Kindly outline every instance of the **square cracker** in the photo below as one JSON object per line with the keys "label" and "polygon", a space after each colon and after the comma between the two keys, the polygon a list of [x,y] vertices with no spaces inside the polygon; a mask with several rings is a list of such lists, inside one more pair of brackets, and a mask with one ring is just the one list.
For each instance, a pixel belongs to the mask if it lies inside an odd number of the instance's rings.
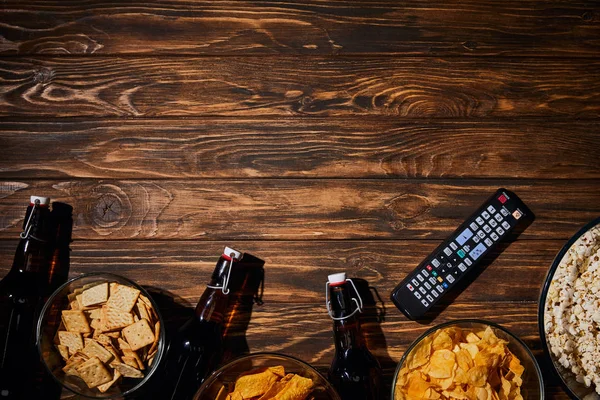
{"label": "square cracker", "polygon": [[87,307],[100,304],[106,302],[108,299],[108,282],[106,282],[101,284],[94,286],[83,291],[81,299],[81,302],[83,306]]}
{"label": "square cracker", "polygon": [[82,351],[85,354],[90,357],[94,356],[104,363],[107,363],[111,361],[113,357],[114,357],[112,353],[103,346],[96,341],[91,339],[86,345]]}
{"label": "square cracker", "polygon": [[102,317],[100,320],[100,326],[99,328],[103,331],[110,331],[123,328],[128,326],[134,323],[133,316],[130,312],[127,312],[107,307],[103,307],[102,312]]}
{"label": "square cracker", "polygon": [[113,379],[110,381],[104,384],[100,385],[97,386],[97,388],[101,393],[105,393],[122,375],[121,374],[121,373],[115,369]]}
{"label": "square cracker", "polygon": [[109,308],[117,309],[129,313],[135,305],[137,301],[140,294],[139,290],[128,286],[117,284],[113,293],[112,289],[109,299],[106,304]]}
{"label": "square cracker", "polygon": [[111,381],[113,379],[112,375],[103,364],[97,357],[92,357],[86,361],[82,364],[77,367],[76,370],[79,375],[85,382],[89,388],[93,388]]}
{"label": "square cracker", "polygon": [[144,374],[139,370],[128,365],[123,363],[119,363],[121,364],[116,364],[114,365],[115,369],[121,373],[123,377],[139,378],[143,378]]}
{"label": "square cracker", "polygon": [[91,329],[86,317],[83,311],[77,310],[62,310],[62,319],[67,331],[71,332],[86,333],[91,333]]}
{"label": "square cracker", "polygon": [[134,351],[139,349],[154,342],[155,336],[153,331],[150,327],[147,320],[142,319],[137,322],[123,329],[123,334],[125,339]]}
{"label": "square cracker", "polygon": [[59,331],[58,334],[59,340],[61,345],[68,347],[71,352],[75,352],[83,349],[83,340],[80,333],[75,332]]}

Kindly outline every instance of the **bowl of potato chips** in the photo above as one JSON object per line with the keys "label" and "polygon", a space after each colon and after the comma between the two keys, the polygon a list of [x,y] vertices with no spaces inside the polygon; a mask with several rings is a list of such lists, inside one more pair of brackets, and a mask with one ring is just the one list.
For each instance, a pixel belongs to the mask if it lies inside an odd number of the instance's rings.
{"label": "bowl of potato chips", "polygon": [[392,400],[427,399],[508,399],[544,399],[544,391],[542,374],[532,353],[520,339],[499,325],[487,321],[465,319],[438,325],[427,331],[410,346],[398,364],[392,388]]}
{"label": "bowl of potato chips", "polygon": [[233,360],[211,374],[201,386],[195,396],[193,400],[234,400],[257,399],[267,400],[272,399],[301,400],[341,400],[334,388],[329,383],[318,371],[308,364],[296,358],[276,353],[254,353]]}
{"label": "bowl of potato chips", "polygon": [[56,290],[44,305],[37,325],[37,346],[44,364],[57,381],[72,392],[84,397],[109,399],[124,396],[137,391],[147,382],[157,369],[165,349],[165,333],[163,321],[156,304],[145,290],[135,283],[121,276],[105,273],[90,273],[72,279]]}

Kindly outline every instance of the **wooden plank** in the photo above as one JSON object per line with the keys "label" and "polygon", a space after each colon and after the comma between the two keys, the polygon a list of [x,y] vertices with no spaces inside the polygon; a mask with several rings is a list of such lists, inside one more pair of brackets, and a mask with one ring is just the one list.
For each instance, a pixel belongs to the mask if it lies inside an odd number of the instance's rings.
{"label": "wooden plank", "polygon": [[254,179],[250,180],[158,180],[136,181],[96,180],[45,180],[0,182],[0,238],[14,238],[20,231],[25,208],[31,194],[45,195],[73,206],[75,224],[73,234],[75,239],[191,239],[198,240],[303,239],[388,239],[445,238],[499,187],[505,185],[516,192],[537,216],[537,220],[523,233],[522,238],[567,239],[581,226],[599,215],[600,194],[597,181],[546,181],[466,180],[456,181],[384,180],[334,180]]}
{"label": "wooden plank", "polygon": [[393,59],[384,57],[308,58],[300,62],[295,57],[275,57],[267,64],[263,57],[157,58],[94,58],[84,57],[50,58],[0,58],[0,116],[26,117],[109,116],[191,116],[206,115],[255,116],[268,115],[289,117],[294,115],[333,116],[393,116],[399,118],[503,118],[526,117],[563,118],[598,118],[600,114],[600,83],[597,78],[600,60],[549,59],[543,62],[533,58],[511,60],[450,58],[446,59],[428,58]]}
{"label": "wooden plank", "polygon": [[[204,118],[184,120],[162,120],[28,121],[0,121],[0,135],[3,145],[0,169],[3,179],[75,177],[106,178],[225,178],[248,177],[407,178],[493,178],[600,179],[600,164],[596,161],[600,150],[600,125],[596,122],[574,122],[562,123],[528,122],[477,123],[463,122],[406,123],[385,119],[270,119]],[[47,151],[59,147],[61,151]]]}
{"label": "wooden plank", "polygon": [[326,55],[349,54],[438,55],[541,55],[577,57],[597,55],[600,49],[597,40],[600,31],[597,23],[598,3],[593,1],[563,1],[509,0],[501,2],[469,0],[397,2],[393,0],[373,1],[333,1],[311,0],[299,2],[269,1],[191,1],[183,0],[136,2],[101,2],[97,0],[66,4],[60,1],[37,2],[13,0],[3,2],[3,11],[0,15],[1,32],[0,53],[7,54],[119,54],[125,53],[174,54],[315,54]]}
{"label": "wooden plank", "polygon": [[[265,260],[265,278],[264,300],[269,302],[290,303],[322,303],[324,298],[324,284],[331,273],[346,272],[349,276],[364,280],[377,289],[384,302],[388,302],[390,291],[438,245],[440,241],[426,240],[394,241],[316,241],[312,242],[260,241],[209,242],[199,246],[189,241],[76,241],[72,243],[70,277],[83,273],[100,272],[118,273],[146,286],[161,288],[178,296],[190,305],[195,305],[204,289],[224,246],[229,245]],[[505,301],[536,301],[550,264],[565,242],[558,240],[518,240],[512,244],[454,300],[455,302],[478,303]],[[7,261],[0,266],[0,277],[8,271],[17,243],[13,240],[1,240],[0,245],[0,259]],[[488,287],[495,287],[491,293]]]}

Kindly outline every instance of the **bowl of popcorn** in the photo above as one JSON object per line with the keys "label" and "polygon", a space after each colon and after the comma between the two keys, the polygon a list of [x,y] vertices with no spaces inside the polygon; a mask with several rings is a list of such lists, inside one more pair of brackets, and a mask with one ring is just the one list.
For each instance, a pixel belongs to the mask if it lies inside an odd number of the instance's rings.
{"label": "bowl of popcorn", "polygon": [[534,357],[526,345],[517,337],[499,325],[481,320],[464,319],[437,325],[427,331],[411,344],[398,364],[392,388],[392,400],[413,399],[544,399],[544,392],[542,374]]}
{"label": "bowl of popcorn", "polygon": [[298,400],[341,400],[334,388],[318,371],[308,364],[296,358],[281,354],[264,352],[252,354],[240,357],[229,362],[213,373],[205,380],[195,395],[194,400],[230,400],[259,399],[268,400],[275,399]]}
{"label": "bowl of popcorn", "polygon": [[148,293],[137,284],[121,276],[105,273],[90,273],[72,279],[56,290],[43,307],[37,326],[37,344],[42,360],[54,378],[66,388],[79,395],[92,398],[111,398],[124,396],[139,390],[156,371],[165,350],[165,334],[164,325],[157,306]]}
{"label": "bowl of popcorn", "polygon": [[544,351],[560,380],[572,399],[600,399],[600,369],[597,367],[600,359],[600,218],[596,218],[581,229],[564,245],[555,258],[549,270],[541,292],[539,303],[539,331]]}

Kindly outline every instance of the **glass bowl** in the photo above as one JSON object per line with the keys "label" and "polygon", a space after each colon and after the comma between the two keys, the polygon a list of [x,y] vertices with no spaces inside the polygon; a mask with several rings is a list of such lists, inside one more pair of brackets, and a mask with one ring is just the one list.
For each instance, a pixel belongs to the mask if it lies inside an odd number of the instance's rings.
{"label": "glass bowl", "polygon": [[421,341],[427,337],[431,336],[437,331],[442,328],[457,327],[470,330],[476,332],[483,330],[489,326],[492,328],[497,337],[507,341],[509,350],[518,357],[524,368],[524,372],[522,376],[523,383],[521,387],[521,393],[524,399],[544,399],[544,388],[542,374],[540,369],[532,353],[522,340],[504,328],[494,323],[483,320],[473,319],[463,319],[440,324],[435,326],[424,333],[410,345],[399,362],[394,377],[392,387],[391,400],[395,399],[395,391],[397,378],[406,361],[408,356],[417,346]]}
{"label": "glass bowl", "polygon": [[[124,396],[135,392],[145,384],[157,370],[165,349],[165,332],[163,320],[157,305],[145,289],[133,282],[121,276],[107,273],[90,273],[71,279],[60,287],[53,293],[44,306],[38,320],[36,336],[38,350],[45,365],[53,377],[64,387],[78,395],[90,398],[106,399]],[[98,389],[89,389],[86,383],[78,377],[65,374],[62,370],[65,364],[55,345],[56,333],[61,323],[61,312],[69,306],[68,294],[85,285],[97,282],[115,282],[138,289],[141,293],[149,299],[157,315],[161,325],[157,352],[151,366],[146,369],[144,378],[137,379],[131,378],[122,378],[120,384],[116,384],[103,394]]]}
{"label": "glass bowl", "polygon": [[572,399],[585,399],[587,400],[600,399],[600,397],[595,391],[593,387],[588,387],[584,384],[577,381],[575,375],[570,371],[566,369],[559,363],[554,354],[550,350],[545,328],[547,322],[545,313],[546,305],[548,298],[548,292],[553,281],[556,270],[563,260],[566,254],[580,237],[595,227],[600,226],[600,217],[589,223],[582,228],[563,246],[554,259],[548,272],[542,288],[538,305],[538,312],[539,332],[545,356],[552,368],[554,373],[559,379],[564,389]]}
{"label": "glass bowl", "polygon": [[243,356],[230,362],[211,374],[201,386],[195,395],[194,400],[209,400],[222,399],[218,395],[220,390],[225,387],[226,388],[235,383],[236,379],[243,373],[256,368],[265,367],[284,366],[286,373],[294,373],[304,377],[310,378],[314,381],[315,387],[311,395],[316,400],[341,400],[334,388],[329,383],[319,372],[308,364],[298,359],[285,355],[274,353],[255,353],[249,355]]}

